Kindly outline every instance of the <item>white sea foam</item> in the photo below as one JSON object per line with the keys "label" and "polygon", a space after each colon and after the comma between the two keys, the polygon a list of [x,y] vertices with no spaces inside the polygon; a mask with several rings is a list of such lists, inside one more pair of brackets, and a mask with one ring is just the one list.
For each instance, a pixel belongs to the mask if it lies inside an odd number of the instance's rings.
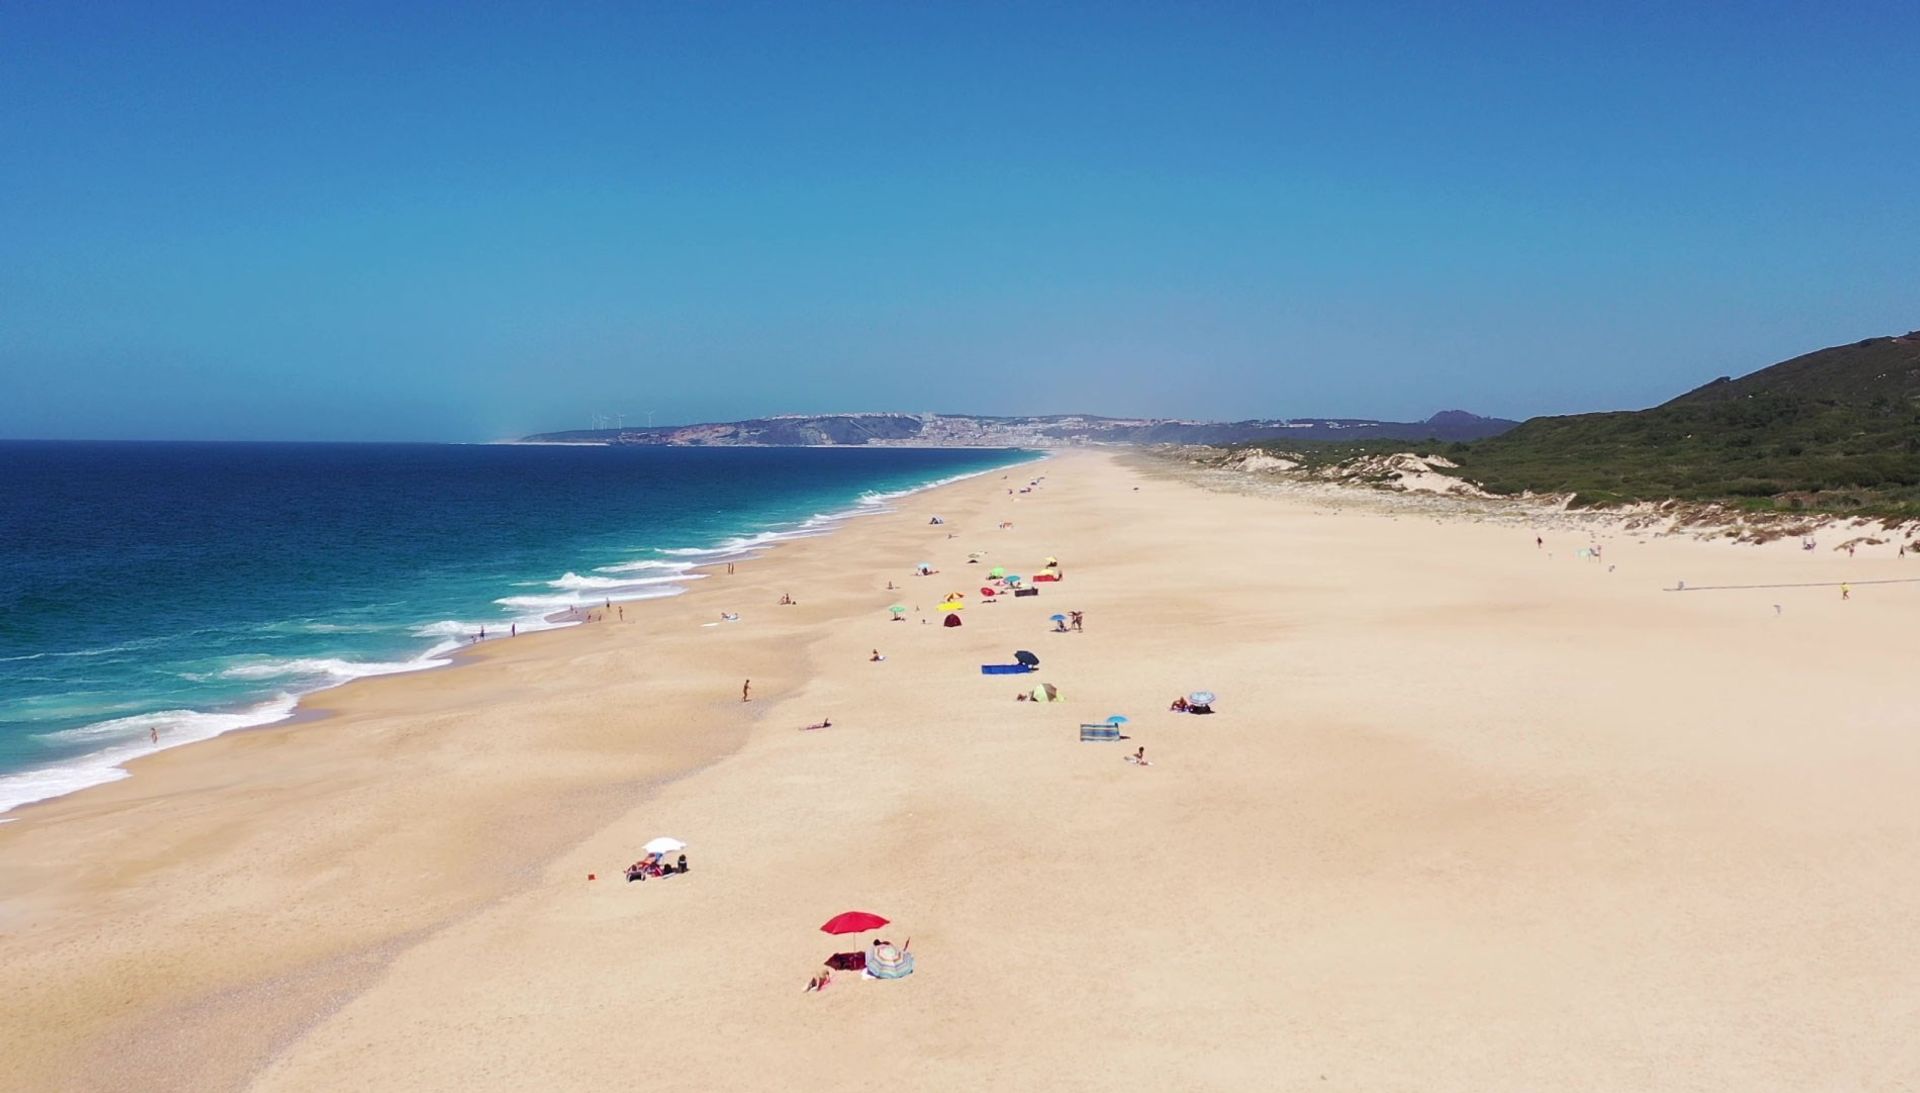
{"label": "white sea foam", "polygon": [[638,560],[618,564],[596,567],[595,572],[602,573],[616,573],[639,572],[654,570],[666,570],[674,572],[684,572],[694,567],[694,563],[682,562],[670,562],[655,560]]}
{"label": "white sea foam", "polygon": [[704,579],[705,574],[685,573],[673,576],[647,577],[604,577],[584,576],[568,571],[561,578],[546,582],[547,587],[576,591],[617,589],[670,584],[686,580]]}
{"label": "white sea foam", "polygon": [[209,713],[181,709],[138,714],[46,735],[49,740],[100,743],[102,749],[66,762],[0,775],[0,814],[30,802],[44,800],[129,776],[120,764],[156,750],[149,731],[158,733],[158,748],[167,748],[206,739],[231,731],[283,721],[293,713],[298,699],[283,693],[266,702],[235,712]]}
{"label": "white sea foam", "polygon": [[522,611],[546,612],[573,607],[598,606],[609,600],[616,603],[667,597],[681,594],[685,589],[678,585],[661,585],[645,588],[624,586],[620,589],[603,592],[582,590],[550,595],[532,595],[504,597],[492,601],[500,606]]}
{"label": "white sea foam", "polygon": [[233,666],[220,673],[223,677],[233,679],[267,679],[283,677],[321,677],[340,682],[357,678],[415,671],[447,665],[450,661],[428,657],[409,661],[383,662],[352,661],[340,658],[302,658],[263,661]]}

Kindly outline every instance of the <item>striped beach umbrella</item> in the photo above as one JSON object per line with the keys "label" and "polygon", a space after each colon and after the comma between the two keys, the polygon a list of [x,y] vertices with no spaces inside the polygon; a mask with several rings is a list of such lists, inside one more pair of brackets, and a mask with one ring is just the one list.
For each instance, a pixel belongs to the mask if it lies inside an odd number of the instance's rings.
{"label": "striped beach umbrella", "polygon": [[875,945],[867,958],[866,971],[875,979],[899,979],[912,974],[914,967],[912,952],[888,944]]}

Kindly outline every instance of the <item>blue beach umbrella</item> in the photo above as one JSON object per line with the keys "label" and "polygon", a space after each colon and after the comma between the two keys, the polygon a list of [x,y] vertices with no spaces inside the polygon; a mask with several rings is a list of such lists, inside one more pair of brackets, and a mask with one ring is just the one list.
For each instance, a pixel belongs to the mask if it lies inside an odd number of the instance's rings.
{"label": "blue beach umbrella", "polygon": [[1208,691],[1197,691],[1191,693],[1188,697],[1189,702],[1194,705],[1203,706],[1211,706],[1216,700],[1215,693]]}
{"label": "blue beach umbrella", "polygon": [[1116,726],[1123,725],[1129,722],[1128,718],[1122,715],[1110,715],[1107,719],[1107,724]]}
{"label": "blue beach umbrella", "polygon": [[1063,622],[1067,621],[1067,617],[1062,614],[1053,614],[1048,621]]}

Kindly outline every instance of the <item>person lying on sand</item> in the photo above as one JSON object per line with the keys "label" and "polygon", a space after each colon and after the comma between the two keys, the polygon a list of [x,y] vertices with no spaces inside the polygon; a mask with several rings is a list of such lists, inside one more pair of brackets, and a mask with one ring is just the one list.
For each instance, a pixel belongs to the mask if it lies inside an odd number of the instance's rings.
{"label": "person lying on sand", "polygon": [[1170,705],[1169,710],[1175,712],[1187,712],[1190,707],[1188,700],[1183,696],[1176,698]]}
{"label": "person lying on sand", "polygon": [[823,718],[821,722],[803,727],[802,731],[810,731],[823,729],[831,727],[831,723],[830,719]]}
{"label": "person lying on sand", "polygon": [[821,974],[811,979],[807,987],[803,993],[808,992],[822,991],[830,985],[831,979],[831,970],[823,968]]}
{"label": "person lying on sand", "polygon": [[876,663],[885,661],[886,657],[879,653],[877,649],[874,649],[871,653],[869,660]]}

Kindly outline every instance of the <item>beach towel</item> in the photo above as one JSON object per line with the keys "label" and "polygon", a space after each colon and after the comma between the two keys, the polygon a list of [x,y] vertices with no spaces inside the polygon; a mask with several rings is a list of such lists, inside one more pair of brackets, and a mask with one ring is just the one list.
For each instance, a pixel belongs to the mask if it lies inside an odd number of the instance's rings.
{"label": "beach towel", "polygon": [[1110,724],[1080,724],[1080,741],[1085,742],[1118,742],[1121,738],[1119,726]]}
{"label": "beach towel", "polygon": [[1004,664],[1000,665],[981,665],[980,670],[982,675],[996,675],[1025,674],[1033,669],[1023,664]]}
{"label": "beach towel", "polygon": [[1041,590],[1035,589],[1015,589],[1012,594],[1017,597],[1026,597],[1037,596]]}
{"label": "beach towel", "polygon": [[1061,579],[1058,574],[1048,573],[1042,573],[1034,576],[1032,580],[1036,582],[1056,582]]}

